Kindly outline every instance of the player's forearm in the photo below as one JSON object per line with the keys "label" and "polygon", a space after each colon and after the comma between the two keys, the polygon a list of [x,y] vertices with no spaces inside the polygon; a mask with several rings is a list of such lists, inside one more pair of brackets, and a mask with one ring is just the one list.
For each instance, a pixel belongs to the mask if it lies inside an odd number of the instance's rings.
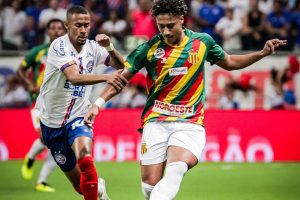
{"label": "player's forearm", "polygon": [[221,66],[220,64],[220,66],[227,70],[231,71],[232,70],[237,70],[245,68],[249,66],[263,58],[264,56],[262,51],[259,51],[255,52],[243,55],[227,55],[229,56],[225,65]]}
{"label": "player's forearm", "polygon": [[107,81],[106,74],[96,75],[77,74],[76,74],[68,77],[67,78],[71,83],[73,85],[91,85]]}
{"label": "player's forearm", "polygon": [[109,51],[110,56],[111,60],[110,64],[112,64],[110,65],[117,69],[123,69],[124,67],[124,60],[122,55],[121,57],[121,55],[118,51],[114,50],[113,51]]}

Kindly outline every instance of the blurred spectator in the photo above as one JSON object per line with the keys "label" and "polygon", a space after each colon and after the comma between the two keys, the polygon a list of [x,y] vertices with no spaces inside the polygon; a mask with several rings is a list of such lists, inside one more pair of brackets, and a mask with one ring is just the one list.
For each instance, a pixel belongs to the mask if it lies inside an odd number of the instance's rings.
{"label": "blurred spectator", "polygon": [[224,88],[223,91],[223,93],[220,99],[219,100],[219,106],[217,106],[221,109],[229,110],[232,109],[237,109],[239,108],[239,104],[238,102],[234,100],[234,91],[232,87],[227,83]]}
{"label": "blurred spectator", "polygon": [[284,102],[283,91],[282,86],[279,79],[280,79],[278,73],[279,75],[278,70],[272,69],[271,72],[271,87],[267,94],[267,99],[269,102],[271,110],[272,109],[283,109],[284,107]]}
{"label": "blurred spectator", "polygon": [[241,19],[248,13],[249,9],[249,0],[228,0],[228,6],[232,8],[233,8],[234,14],[234,18],[239,18]]}
{"label": "blurred spectator", "polygon": [[259,0],[258,4],[259,10],[265,14],[266,15],[270,13],[273,9],[273,0]]}
{"label": "blurred spectator", "polygon": [[234,11],[232,7],[227,7],[225,10],[225,16],[220,19],[217,23],[215,27],[215,32],[219,35],[221,36],[222,41],[224,50],[237,50],[241,49],[241,45],[240,38],[239,34],[242,28],[242,23],[240,18],[238,17],[234,17]]}
{"label": "blurred spectator", "polygon": [[272,109],[295,109],[296,103],[296,99],[295,92],[294,83],[293,79],[295,74],[299,72],[300,68],[300,64],[296,55],[289,55],[288,60],[288,65],[285,69],[281,70],[272,69],[271,72],[271,81],[272,87],[270,91],[268,93],[268,99],[270,103]]}
{"label": "blurred spectator", "polygon": [[262,48],[266,40],[266,34],[264,26],[265,19],[265,15],[259,10],[258,5],[258,1],[260,0],[250,0],[249,5],[250,5],[250,9],[248,13],[243,19],[243,25],[241,37],[242,41],[242,49],[245,50],[252,50]]}
{"label": "blurred spectator", "polygon": [[128,6],[127,3],[127,1],[121,0],[106,0],[108,8],[110,11],[113,10],[115,10],[118,14],[120,18],[125,18],[126,16],[125,14]]}
{"label": "blurred spectator", "polygon": [[293,38],[294,36],[295,46],[298,51],[300,48],[300,0],[297,0],[295,4],[295,6],[293,10],[291,24],[292,32]]}
{"label": "blurred spectator", "polygon": [[146,79],[144,74],[140,73],[136,73],[132,78],[128,84],[120,94],[112,99],[112,100],[108,102],[106,106],[109,108],[139,108],[144,107],[145,103],[147,99],[146,83]]}
{"label": "blurred spectator", "polygon": [[201,8],[203,4],[204,0],[192,0],[190,6],[191,12],[191,16],[192,14],[193,19],[197,18],[199,11]]}
{"label": "blurred spectator", "polygon": [[26,16],[25,12],[21,10],[20,5],[21,7],[21,1],[19,0],[12,0],[9,5],[5,7],[1,13],[3,21],[3,49],[6,49],[15,50],[19,49],[22,43],[22,32],[25,25],[26,17]]}
{"label": "blurred spectator", "polygon": [[258,91],[258,88],[251,82],[252,78],[249,74],[245,73],[242,73],[237,80],[233,79],[232,79],[227,83],[229,87],[233,89],[234,90],[239,90],[243,92],[244,94],[248,92],[249,91]]}
{"label": "blurred spectator", "polygon": [[94,40],[99,31],[99,27],[101,27],[102,23],[107,19],[109,12],[107,5],[105,1],[86,0],[84,2],[84,7],[90,12],[91,18],[91,26],[90,24],[91,29],[89,37],[89,39]]}
{"label": "blurred spectator", "polygon": [[35,24],[37,26],[39,21],[39,17],[42,10],[46,8],[45,1],[33,0],[28,0],[27,2],[27,6],[25,10],[27,16],[30,16],[34,18]]}
{"label": "blurred spectator", "polygon": [[131,11],[128,16],[128,21],[132,28],[132,35],[135,36],[142,36],[148,39],[152,38],[157,32],[157,31],[154,20],[151,14],[152,1],[150,0],[139,0],[138,3],[138,8]]}
{"label": "blurred spectator", "polygon": [[273,6],[273,10],[267,17],[266,23],[268,38],[276,38],[289,40],[286,46],[280,49],[283,50],[292,50],[293,46],[293,43],[291,38],[289,34],[290,27],[291,17],[290,13],[286,10],[285,11],[286,2],[283,0],[275,0]]}
{"label": "blurred spectator", "polygon": [[196,18],[196,22],[201,29],[201,31],[206,33],[213,37],[217,43],[221,45],[222,44],[222,40],[220,36],[214,31],[215,26],[220,19],[224,16],[224,8],[220,5],[214,0],[205,0],[203,4],[198,13],[198,17]]}
{"label": "blurred spectator", "polygon": [[1,105],[3,107],[25,107],[27,106],[27,102],[28,94],[25,89],[21,80],[15,75],[11,76],[10,76],[7,81],[7,86],[5,90],[4,95],[2,98]]}
{"label": "blurred spectator", "polygon": [[119,19],[118,14],[116,10],[111,10],[109,16],[109,20],[105,21],[102,25],[101,30],[100,32],[109,36],[112,41],[112,43],[116,44],[116,48],[118,49],[123,48],[123,41],[125,33],[127,29],[127,23],[125,20],[121,19]]}
{"label": "blurred spectator", "polygon": [[23,36],[23,40],[22,49],[30,49],[35,46],[38,45],[38,32],[35,25],[34,18],[32,16],[28,16],[26,20],[26,24],[25,25],[23,33],[22,31]]}
{"label": "blurred spectator", "polygon": [[57,0],[50,0],[49,3],[49,8],[42,10],[39,17],[39,28],[44,29],[45,29],[47,24],[51,19],[56,18],[61,20],[64,21],[66,20],[66,9],[60,8],[59,5],[59,1]]}

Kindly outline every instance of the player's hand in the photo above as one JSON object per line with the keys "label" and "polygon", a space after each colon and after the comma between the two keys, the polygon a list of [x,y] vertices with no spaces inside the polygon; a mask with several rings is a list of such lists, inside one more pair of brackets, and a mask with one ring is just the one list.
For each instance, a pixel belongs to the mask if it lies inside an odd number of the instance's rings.
{"label": "player's hand", "polygon": [[85,114],[84,121],[85,125],[89,127],[89,128],[93,128],[93,124],[97,115],[99,114],[99,108],[95,105],[93,105],[86,115]]}
{"label": "player's hand", "polygon": [[109,74],[106,75],[106,81],[107,83],[112,85],[117,91],[120,91],[125,87],[128,82],[126,78],[122,75],[121,76],[122,68],[121,70],[117,70],[115,73]]}
{"label": "player's hand", "polygon": [[104,34],[97,34],[95,39],[96,43],[97,41],[99,45],[103,47],[108,47],[110,44],[110,40],[109,36],[108,36]]}
{"label": "player's hand", "polygon": [[285,46],[287,44],[287,40],[273,39],[271,39],[266,42],[264,47],[262,51],[262,55],[265,56],[272,54],[274,54],[275,53],[275,49],[281,46]]}

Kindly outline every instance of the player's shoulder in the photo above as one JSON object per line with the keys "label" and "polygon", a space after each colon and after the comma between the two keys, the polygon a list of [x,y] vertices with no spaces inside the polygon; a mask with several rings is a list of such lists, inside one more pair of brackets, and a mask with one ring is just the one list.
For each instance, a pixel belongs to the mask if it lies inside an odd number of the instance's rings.
{"label": "player's shoulder", "polygon": [[197,32],[187,29],[186,32],[187,35],[192,38],[200,41],[206,45],[208,47],[210,47],[214,45],[215,43],[214,39],[208,34],[206,33],[201,32]]}
{"label": "player's shoulder", "polygon": [[36,46],[31,49],[30,50],[28,54],[28,55],[32,55],[37,54],[42,50],[49,48],[49,43],[43,43],[45,44],[41,44],[37,46]]}
{"label": "player's shoulder", "polygon": [[52,42],[50,46],[50,51],[59,56],[65,56],[66,54],[67,48],[68,50],[67,35],[65,35],[60,37],[59,37]]}

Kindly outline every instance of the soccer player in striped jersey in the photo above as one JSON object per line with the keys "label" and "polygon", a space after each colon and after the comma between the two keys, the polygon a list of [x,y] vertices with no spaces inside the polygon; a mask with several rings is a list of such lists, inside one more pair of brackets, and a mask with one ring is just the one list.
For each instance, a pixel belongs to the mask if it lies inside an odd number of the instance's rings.
{"label": "soccer player in striped jersey", "polygon": [[78,6],[74,6],[67,10],[67,19],[65,25],[67,30],[67,34],[58,38],[52,42],[49,48],[47,61],[43,81],[37,101],[36,106],[40,112],[41,129],[44,142],[50,150],[54,159],[78,193],[82,194],[85,200],[108,200],[103,179],[98,179],[97,173],[92,155],[93,134],[91,129],[84,125],[83,118],[87,111],[90,104],[89,99],[93,84],[104,82],[110,84],[118,91],[124,88],[127,82],[126,78],[121,75],[119,70],[113,74],[95,74],[95,68],[101,64],[114,67],[117,69],[123,69],[123,57],[114,48],[108,36],[101,34],[97,35],[95,41],[87,39],[90,31],[91,23],[91,18],[90,14],[84,7]]}
{"label": "soccer player in striped jersey", "polygon": [[[41,85],[42,84],[48,50],[50,43],[60,36],[64,35],[66,31],[64,25],[63,21],[56,19],[51,19],[47,25],[47,33],[49,37],[49,43],[42,44],[30,50],[30,51],[21,62],[20,66],[17,71],[19,77],[23,80],[27,87],[26,87],[30,94],[31,105],[31,116],[34,128],[38,132],[39,136],[33,143],[25,158],[21,169],[22,177],[26,180],[32,179],[33,174],[33,166],[36,156],[43,151],[46,147],[43,143],[41,137],[41,132],[39,122],[40,121],[39,116],[40,115],[38,110],[34,108],[36,99]],[[42,192],[53,192],[56,190],[46,182],[49,176],[53,171],[56,165],[51,155],[50,151],[48,151],[42,168],[35,186],[35,190]]]}
{"label": "soccer player in striped jersey", "polygon": [[[244,55],[229,55],[207,34],[194,32],[183,27],[184,15],[188,12],[184,0],[156,0],[153,5],[152,13],[160,33],[145,43],[137,47],[133,52],[129,54],[125,63],[126,67],[122,73],[128,80],[144,66],[148,73],[147,78],[149,95],[142,114],[141,122],[143,130],[140,160],[141,166],[142,191],[146,199],[155,200],[169,200],[174,199],[179,189],[184,174],[198,163],[206,141],[203,123],[205,96],[204,80],[205,82],[204,67],[205,61],[215,64],[226,70],[236,70],[244,68],[273,53],[277,47],[287,45],[285,40],[273,39],[266,42],[262,50]],[[108,85],[85,117],[85,124],[92,124],[99,111],[98,109],[107,101],[119,92],[112,87]]]}

